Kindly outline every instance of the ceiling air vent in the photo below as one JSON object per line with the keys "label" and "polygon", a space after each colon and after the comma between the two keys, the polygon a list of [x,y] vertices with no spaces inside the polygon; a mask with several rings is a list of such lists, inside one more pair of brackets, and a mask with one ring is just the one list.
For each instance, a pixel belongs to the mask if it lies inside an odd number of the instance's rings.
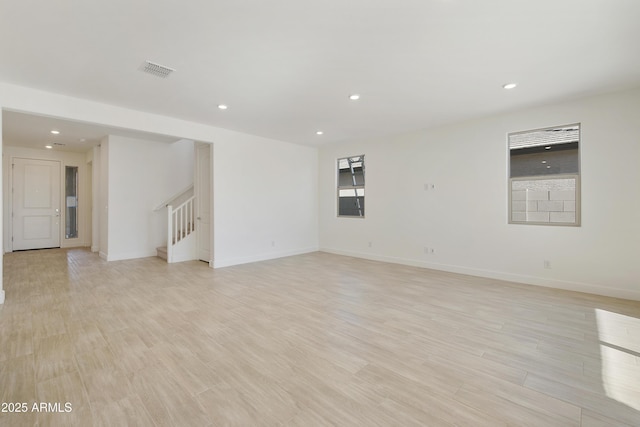
{"label": "ceiling air vent", "polygon": [[161,78],[165,78],[169,76],[169,75],[176,70],[147,60],[142,66],[141,70],[145,72]]}

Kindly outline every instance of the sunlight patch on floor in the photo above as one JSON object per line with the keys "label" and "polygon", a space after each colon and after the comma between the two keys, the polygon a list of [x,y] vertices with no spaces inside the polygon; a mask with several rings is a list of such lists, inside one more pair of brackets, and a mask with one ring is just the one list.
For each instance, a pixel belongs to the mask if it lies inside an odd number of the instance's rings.
{"label": "sunlight patch on floor", "polygon": [[605,310],[595,309],[596,315],[600,345],[602,380],[607,396],[640,411],[640,319]]}

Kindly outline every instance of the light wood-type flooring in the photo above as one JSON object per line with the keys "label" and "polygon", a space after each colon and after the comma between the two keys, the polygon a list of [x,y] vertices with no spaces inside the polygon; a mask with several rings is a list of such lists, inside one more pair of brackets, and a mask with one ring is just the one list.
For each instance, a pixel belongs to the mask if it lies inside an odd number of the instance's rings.
{"label": "light wood-type flooring", "polygon": [[[6,253],[4,271],[6,302],[0,309],[0,399],[2,403],[27,403],[27,413],[0,412],[1,426],[450,426],[640,426],[640,303],[319,253],[310,254],[214,270],[199,261],[169,265],[156,257],[107,263],[84,249]],[[72,412],[33,412],[41,402],[63,411],[68,401]]]}

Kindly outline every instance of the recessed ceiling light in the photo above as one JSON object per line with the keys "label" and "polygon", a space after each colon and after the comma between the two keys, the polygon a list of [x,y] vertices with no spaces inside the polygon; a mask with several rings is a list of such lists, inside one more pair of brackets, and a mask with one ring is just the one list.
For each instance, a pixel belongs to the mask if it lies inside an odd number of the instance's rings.
{"label": "recessed ceiling light", "polygon": [[324,132],[322,131],[316,131],[316,134],[319,135],[323,135]]}
{"label": "recessed ceiling light", "polygon": [[504,84],[503,87],[505,89],[512,89],[516,87],[518,85],[515,83],[506,83],[508,84]]}
{"label": "recessed ceiling light", "polygon": [[360,99],[360,95],[358,94],[353,94],[349,96],[349,99],[352,100],[356,100]]}
{"label": "recessed ceiling light", "polygon": [[52,145],[46,145],[45,148],[50,149],[54,148],[53,147]]}
{"label": "recessed ceiling light", "polygon": [[50,133],[56,135],[60,134],[60,131],[56,130],[51,130]]}
{"label": "recessed ceiling light", "polygon": [[540,163],[545,164],[548,162],[545,160],[544,160]]}
{"label": "recessed ceiling light", "polygon": [[219,104],[218,107],[219,109],[224,110],[228,109],[228,106],[223,104]]}
{"label": "recessed ceiling light", "polygon": [[551,148],[551,146],[547,146],[546,145],[545,150],[550,150]]}
{"label": "recessed ceiling light", "polygon": [[552,167],[550,166],[546,166],[546,168],[550,169]]}

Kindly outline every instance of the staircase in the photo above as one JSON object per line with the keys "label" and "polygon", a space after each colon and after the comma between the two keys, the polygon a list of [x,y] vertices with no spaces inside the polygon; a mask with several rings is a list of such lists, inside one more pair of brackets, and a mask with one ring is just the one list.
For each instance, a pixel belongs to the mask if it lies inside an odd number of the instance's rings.
{"label": "staircase", "polygon": [[192,196],[184,202],[174,209],[170,204],[166,205],[167,211],[167,245],[165,246],[156,248],[157,256],[165,260],[169,263],[186,261],[196,259],[195,209],[195,196]]}
{"label": "staircase", "polygon": [[157,256],[165,260],[168,260],[167,250],[167,246],[162,246],[164,247],[160,247],[156,248],[157,254]]}

